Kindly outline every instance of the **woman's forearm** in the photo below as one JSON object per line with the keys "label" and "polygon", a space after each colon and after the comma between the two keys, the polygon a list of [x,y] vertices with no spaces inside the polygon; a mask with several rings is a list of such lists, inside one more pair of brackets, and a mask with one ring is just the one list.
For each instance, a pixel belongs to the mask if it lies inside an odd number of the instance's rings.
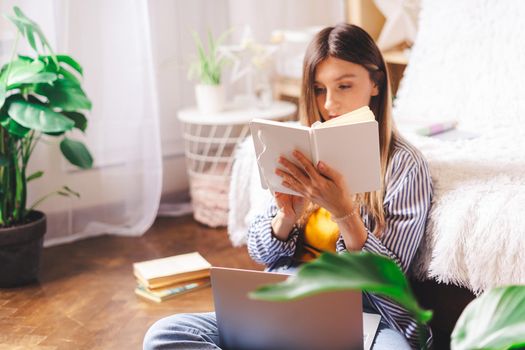
{"label": "woman's forearm", "polygon": [[332,217],[332,220],[336,222],[338,226],[343,239],[347,250],[352,251],[358,251],[362,249],[368,237],[368,233],[360,216],[359,211],[355,210],[339,218]]}
{"label": "woman's forearm", "polygon": [[282,241],[288,240],[290,233],[291,233],[296,222],[296,218],[289,218],[285,217],[283,211],[278,211],[275,217],[273,218],[271,223],[274,236],[278,239]]}

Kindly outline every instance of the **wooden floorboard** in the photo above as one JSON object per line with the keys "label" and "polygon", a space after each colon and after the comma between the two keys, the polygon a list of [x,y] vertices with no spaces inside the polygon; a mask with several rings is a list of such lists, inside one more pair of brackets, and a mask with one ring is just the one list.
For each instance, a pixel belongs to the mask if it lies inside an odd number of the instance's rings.
{"label": "wooden floorboard", "polygon": [[132,262],[185,253],[197,250],[214,266],[236,267],[261,270],[262,266],[255,264],[249,257],[245,248],[232,248],[225,229],[211,229],[197,223],[189,216],[178,218],[159,218],[148,232],[140,237],[102,236],[44,249],[39,283],[20,288],[0,289],[0,350],[36,349],[45,350],[80,349],[141,349],[142,339],[148,327],[158,319],[175,313],[208,311],[213,310],[213,300],[210,288],[192,292],[158,304],[144,300],[136,296],[133,291],[136,283],[132,273]]}

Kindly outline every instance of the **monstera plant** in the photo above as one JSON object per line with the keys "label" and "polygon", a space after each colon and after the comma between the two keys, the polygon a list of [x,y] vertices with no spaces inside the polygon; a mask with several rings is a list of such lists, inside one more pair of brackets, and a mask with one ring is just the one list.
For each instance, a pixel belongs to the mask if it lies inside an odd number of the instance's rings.
{"label": "monstera plant", "polygon": [[[43,171],[37,171],[31,174],[27,173],[28,164],[35,147],[39,141],[51,137],[60,139],[60,150],[68,161],[81,168],[91,168],[93,161],[91,155],[83,143],[69,137],[68,132],[77,129],[84,132],[87,126],[85,112],[91,109],[91,103],[81,87],[82,68],[78,62],[68,55],[56,55],[38,24],[26,17],[19,7],[13,7],[13,14],[6,16],[18,30],[10,60],[0,68],[0,287],[16,285],[34,280],[37,276],[39,257],[46,225],[44,213],[33,210],[35,206],[51,195],[56,194],[64,196],[80,196],[66,186],[46,195],[28,207],[27,200],[27,184],[43,175]],[[18,55],[18,45],[21,38],[26,40],[34,55]]]}

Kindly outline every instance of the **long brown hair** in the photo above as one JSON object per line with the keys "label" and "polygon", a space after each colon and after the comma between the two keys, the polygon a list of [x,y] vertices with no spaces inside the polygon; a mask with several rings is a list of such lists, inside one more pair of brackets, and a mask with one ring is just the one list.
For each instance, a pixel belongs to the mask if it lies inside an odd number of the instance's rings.
{"label": "long brown hair", "polygon": [[[333,27],[327,27],[320,31],[309,44],[304,58],[302,86],[300,101],[300,120],[302,124],[309,126],[321,119],[321,114],[318,108],[314,91],[315,74],[317,65],[329,57],[333,57],[361,65],[369,72],[370,78],[378,88],[378,95],[371,97],[369,106],[376,118],[379,128],[381,175],[381,186],[379,190],[357,195],[357,200],[375,220],[374,234],[379,235],[385,224],[385,219],[383,207],[383,199],[385,191],[385,178],[394,140],[397,136],[392,118],[391,92],[389,78],[385,63],[380,51],[368,33],[357,26],[345,23],[340,23]],[[317,207],[311,206],[299,221],[300,224],[304,224],[307,218]]]}

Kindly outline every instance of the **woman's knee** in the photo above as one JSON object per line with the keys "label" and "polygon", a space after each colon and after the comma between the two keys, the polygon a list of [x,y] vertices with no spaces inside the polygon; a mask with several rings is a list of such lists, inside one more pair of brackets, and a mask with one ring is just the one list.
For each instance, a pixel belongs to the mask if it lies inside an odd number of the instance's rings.
{"label": "woman's knee", "polygon": [[176,340],[187,331],[187,326],[188,322],[186,314],[178,314],[163,318],[155,322],[148,330],[145,335],[143,345],[144,349],[160,349],[167,348],[168,344]]}
{"label": "woman's knee", "polygon": [[153,350],[170,349],[179,344],[189,341],[193,342],[210,341],[214,342],[216,334],[218,336],[218,332],[216,328],[215,314],[178,314],[163,318],[157,321],[149,328],[144,337],[143,346],[144,350]]}

